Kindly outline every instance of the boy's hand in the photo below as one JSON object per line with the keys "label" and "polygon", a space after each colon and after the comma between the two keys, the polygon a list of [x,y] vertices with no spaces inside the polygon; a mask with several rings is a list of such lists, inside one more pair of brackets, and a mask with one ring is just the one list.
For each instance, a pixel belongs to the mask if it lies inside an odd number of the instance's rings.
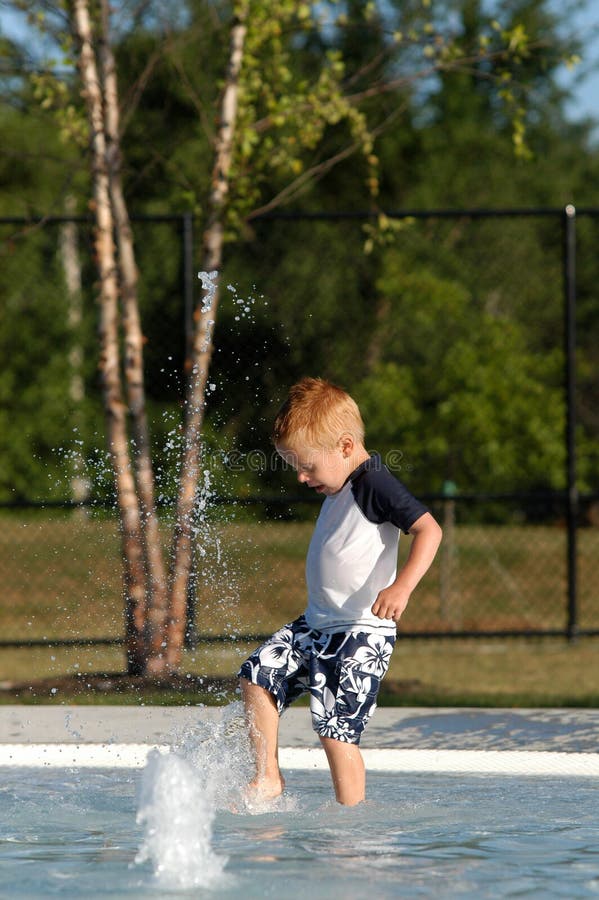
{"label": "boy's hand", "polygon": [[371,609],[374,615],[382,619],[390,619],[398,622],[407,605],[410,595],[430,566],[433,560],[440,542],[442,534],[440,527],[428,511],[422,515],[410,528],[409,532],[413,537],[408,558],[392,584],[380,591]]}
{"label": "boy's hand", "polygon": [[380,591],[375,602],[371,608],[373,614],[382,619],[390,619],[398,622],[407,605],[410,596],[410,592],[396,585],[392,585]]}

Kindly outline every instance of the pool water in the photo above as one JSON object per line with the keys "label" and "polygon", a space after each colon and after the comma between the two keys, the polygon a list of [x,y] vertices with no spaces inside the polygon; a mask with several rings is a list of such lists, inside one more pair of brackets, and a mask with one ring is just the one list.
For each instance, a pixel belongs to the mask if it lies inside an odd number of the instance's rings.
{"label": "pool water", "polygon": [[[572,777],[519,777],[482,775],[375,773],[368,777],[368,801],[350,810],[333,803],[328,773],[307,771],[287,772],[287,797],[267,811],[235,813],[211,795],[206,802],[185,779],[189,772],[170,769],[161,799],[154,789],[166,771],[164,762],[156,759],[147,770],[3,769],[0,785],[0,898],[37,898],[41,896],[145,898],[191,897],[248,898],[290,896],[296,898],[411,898],[596,897],[599,893],[599,798],[596,779]],[[166,802],[183,813],[170,821]]]}

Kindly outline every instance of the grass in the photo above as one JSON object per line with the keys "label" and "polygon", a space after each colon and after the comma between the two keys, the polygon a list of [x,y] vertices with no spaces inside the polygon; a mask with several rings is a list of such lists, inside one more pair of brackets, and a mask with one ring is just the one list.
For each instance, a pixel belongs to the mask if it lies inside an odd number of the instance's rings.
{"label": "grass", "polygon": [[[584,638],[572,643],[556,638],[537,639],[484,640],[470,639],[398,640],[380,698],[380,705],[421,706],[562,707],[599,707],[599,672],[596,663],[598,639]],[[234,674],[251,647],[232,643],[222,647],[202,646],[194,653],[186,651],[182,671],[190,675],[189,683],[158,689],[150,685],[130,686],[113,678],[97,679],[94,674],[100,672],[121,672],[124,667],[124,656],[118,648],[11,649],[3,651],[0,669],[0,703],[59,703],[182,704],[189,705],[227,702],[235,697]],[[24,687],[8,689],[16,681]]]}
{"label": "grass", "polygon": [[[304,560],[312,526],[308,523],[212,523],[199,542],[198,629],[204,633],[233,635],[225,645],[200,645],[195,652],[186,652],[181,670],[193,677],[188,691],[184,684],[160,690],[105,681],[87,688],[92,673],[124,671],[124,654],[119,647],[5,648],[0,656],[0,702],[57,702],[177,703],[222,702],[231,697],[231,679],[250,647],[233,641],[234,634],[268,632],[300,613],[305,605]],[[0,610],[0,634],[4,639],[98,637],[122,636],[122,617],[118,535],[113,519],[41,512],[36,514],[6,514],[0,517],[0,576],[5,590]],[[565,618],[565,536],[561,528],[545,526],[460,526],[415,594],[402,621],[402,630],[563,628]],[[571,644],[562,639],[400,639],[381,696],[381,703],[410,705],[595,706],[599,704],[599,669],[596,665],[597,638],[581,639]],[[599,556],[599,532],[590,528],[579,532],[581,626],[599,628],[599,612],[593,568]],[[410,539],[402,540],[402,553],[406,554]],[[209,691],[194,676],[205,676]]]}

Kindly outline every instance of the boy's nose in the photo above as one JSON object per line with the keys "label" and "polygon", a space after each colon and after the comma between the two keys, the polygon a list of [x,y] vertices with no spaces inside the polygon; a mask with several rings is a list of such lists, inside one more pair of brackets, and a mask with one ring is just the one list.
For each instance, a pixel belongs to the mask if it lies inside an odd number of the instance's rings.
{"label": "boy's nose", "polygon": [[298,472],[297,478],[299,483],[304,483],[304,482],[308,481],[309,477],[307,473],[303,472]]}

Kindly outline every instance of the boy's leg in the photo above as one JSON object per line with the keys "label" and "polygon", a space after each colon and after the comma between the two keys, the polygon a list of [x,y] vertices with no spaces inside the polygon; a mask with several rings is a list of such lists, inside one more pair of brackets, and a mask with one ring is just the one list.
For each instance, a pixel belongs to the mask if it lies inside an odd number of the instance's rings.
{"label": "boy's leg", "polygon": [[281,794],[284,789],[285,783],[279,769],[278,758],[278,738],[279,714],[274,696],[268,691],[244,678],[240,678],[240,684],[250,739],[255,758],[256,772],[254,779],[250,782],[249,789],[251,796],[256,799],[265,800],[273,798]]}
{"label": "boy's leg", "polygon": [[249,787],[249,794],[257,799],[267,799],[278,796],[284,788],[284,780],[281,775],[278,763],[278,732],[280,712],[308,690],[308,672],[306,657],[310,644],[311,630],[307,627],[304,617],[300,617],[294,621],[285,625],[252,653],[239,669],[240,687],[245,708],[250,740],[255,754],[256,774]]}
{"label": "boy's leg", "polygon": [[319,735],[329,763],[337,801],[345,805],[356,805],[365,799],[365,766],[359,747],[360,738],[375,708],[381,680],[387,669],[394,643],[394,636],[355,631],[330,634],[312,659],[310,690],[313,726]]}
{"label": "boy's leg", "polygon": [[320,736],[320,740],[327,756],[337,801],[341,804],[351,806],[358,804],[365,799],[365,768],[361,752],[357,744],[340,741],[333,738]]}

